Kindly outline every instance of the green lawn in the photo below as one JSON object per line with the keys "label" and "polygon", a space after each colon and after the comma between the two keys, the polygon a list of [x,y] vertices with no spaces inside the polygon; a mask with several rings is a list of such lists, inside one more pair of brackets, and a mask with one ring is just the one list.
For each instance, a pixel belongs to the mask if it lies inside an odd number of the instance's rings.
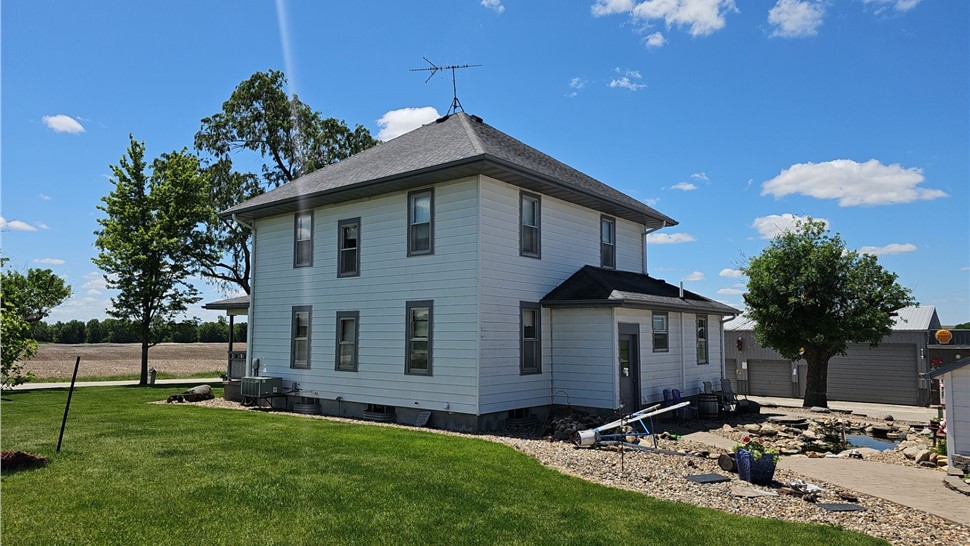
{"label": "green lawn", "polygon": [[2,476],[2,543],[9,544],[577,544],[752,545],[767,544],[886,544],[875,539],[831,527],[740,517],[595,485],[559,474],[504,446],[484,441],[416,431],[336,423],[277,414],[147,404],[171,394],[172,388],[98,388],[76,389],[61,455],[54,452],[67,391],[28,391],[2,394],[2,449],[26,451],[51,457],[48,467]]}

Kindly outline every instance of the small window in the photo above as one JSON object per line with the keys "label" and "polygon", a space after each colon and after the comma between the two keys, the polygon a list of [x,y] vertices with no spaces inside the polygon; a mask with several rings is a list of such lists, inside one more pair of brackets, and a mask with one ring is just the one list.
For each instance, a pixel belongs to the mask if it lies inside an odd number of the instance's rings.
{"label": "small window", "polygon": [[360,217],[351,219],[338,221],[338,277],[360,276]]}
{"label": "small window", "polygon": [[434,227],[433,218],[434,214],[433,197],[433,189],[409,193],[408,232],[408,256],[434,253],[433,245]]}
{"label": "small window", "polygon": [[294,267],[308,267],[313,265],[313,212],[302,212],[296,214],[295,218],[294,241]]}
{"label": "small window", "polygon": [[336,370],[345,371],[357,371],[358,367],[358,354],[359,312],[336,312]]}
{"label": "small window", "polygon": [[407,341],[406,352],[406,373],[410,374],[431,375],[432,353],[433,301],[416,301],[407,303],[406,308],[407,321],[406,330]]}
{"label": "small window", "polygon": [[601,266],[605,268],[615,269],[616,265],[616,226],[614,217],[601,217]]}
{"label": "small window", "polygon": [[540,258],[540,196],[524,192],[520,192],[520,255],[530,257]]}
{"label": "small window", "polygon": [[654,312],[652,321],[653,329],[653,352],[665,352],[669,350],[668,317],[667,313],[658,313]]}
{"label": "small window", "polygon": [[697,364],[709,364],[708,349],[707,324],[707,317],[698,317],[696,320],[697,354]]}
{"label": "small window", "polygon": [[311,329],[312,311],[310,306],[294,306],[292,309],[291,360],[290,364],[292,368],[310,368],[311,335]]}
{"label": "small window", "polygon": [[520,302],[520,311],[521,350],[520,357],[520,374],[541,374],[541,307],[536,303]]}

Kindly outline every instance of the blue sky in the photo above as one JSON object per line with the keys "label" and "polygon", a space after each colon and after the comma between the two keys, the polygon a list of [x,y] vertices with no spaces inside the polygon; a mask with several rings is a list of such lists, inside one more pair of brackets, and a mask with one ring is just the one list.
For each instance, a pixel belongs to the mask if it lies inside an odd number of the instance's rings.
{"label": "blue sky", "polygon": [[[650,274],[740,308],[745,278],[732,275],[745,258],[759,254],[769,236],[796,216],[823,218],[853,248],[875,253],[923,305],[935,305],[945,325],[970,319],[970,2],[879,0],[733,2],[729,0],[484,0],[424,2],[198,1],[133,2],[119,1],[4,0],[2,7],[2,248],[14,268],[49,267],[71,283],[75,296],[53,312],[49,320],[102,318],[111,294],[92,261],[100,198],[110,192],[109,169],[124,154],[129,133],[146,143],[149,158],[190,145],[203,117],[216,113],[236,85],[255,72],[272,68],[287,72],[291,89],[316,110],[389,137],[448,109],[451,99],[451,78],[408,71],[425,65],[422,56],[440,64],[483,64],[459,73],[458,92],[464,108],[499,129],[651,205],[681,223],[657,233],[649,251]],[[209,320],[216,315],[194,307],[190,314]],[[200,282],[209,301],[223,295]]]}

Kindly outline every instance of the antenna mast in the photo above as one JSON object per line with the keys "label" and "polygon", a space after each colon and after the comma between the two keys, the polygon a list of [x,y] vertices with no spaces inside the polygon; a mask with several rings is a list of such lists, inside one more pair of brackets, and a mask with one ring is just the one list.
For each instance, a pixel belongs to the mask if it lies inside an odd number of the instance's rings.
{"label": "antenna mast", "polygon": [[447,70],[451,70],[453,85],[453,100],[446,114],[447,115],[460,111],[465,112],[457,96],[456,75],[456,70],[483,66],[480,64],[470,64],[458,65],[440,66],[436,65],[425,57],[421,57],[431,66],[427,68],[417,68],[409,69],[409,71],[430,71],[430,74],[425,83],[427,83],[438,71]]}

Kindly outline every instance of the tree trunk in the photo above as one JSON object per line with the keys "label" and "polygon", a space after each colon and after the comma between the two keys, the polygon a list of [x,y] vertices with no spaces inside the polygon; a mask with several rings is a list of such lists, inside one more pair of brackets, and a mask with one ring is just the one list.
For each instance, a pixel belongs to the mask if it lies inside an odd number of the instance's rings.
{"label": "tree trunk", "polygon": [[144,386],[148,384],[148,355],[150,346],[149,341],[150,327],[143,324],[141,328],[141,368],[140,372],[139,385]]}
{"label": "tree trunk", "polygon": [[814,355],[807,351],[805,357],[808,363],[807,374],[807,381],[805,395],[803,402],[803,407],[827,407],[827,370],[829,358]]}

